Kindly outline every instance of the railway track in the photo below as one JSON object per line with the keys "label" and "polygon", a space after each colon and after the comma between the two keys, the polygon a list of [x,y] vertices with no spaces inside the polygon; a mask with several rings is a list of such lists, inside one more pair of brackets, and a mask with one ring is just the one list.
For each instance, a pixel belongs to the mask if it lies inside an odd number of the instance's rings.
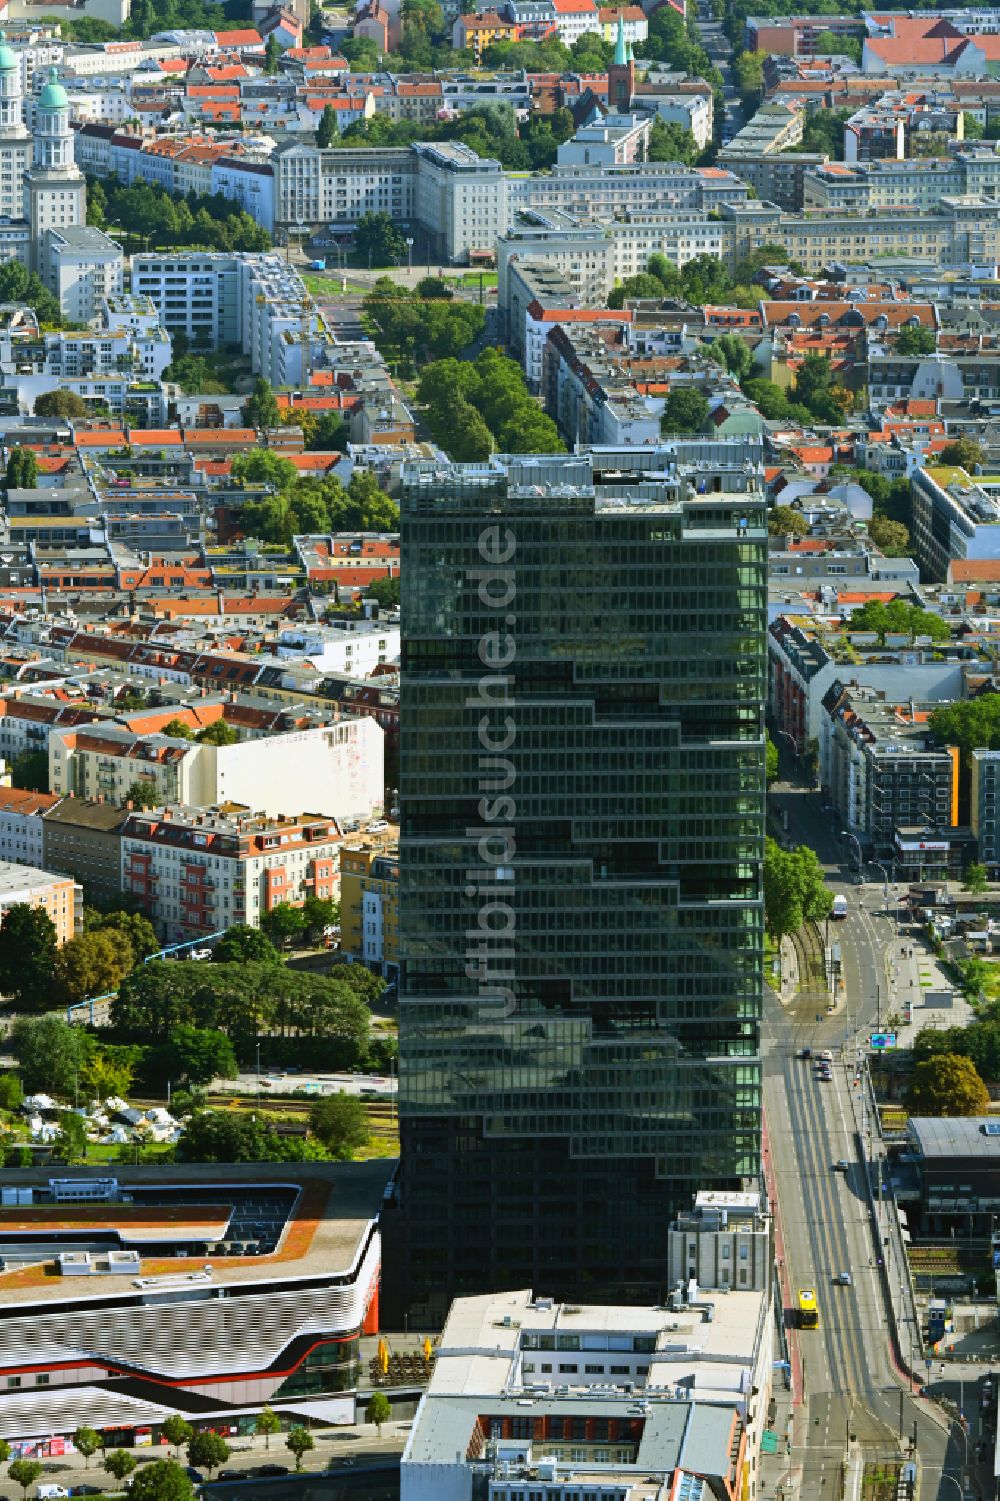
{"label": "railway track", "polygon": [[[290,1100],[283,1098],[270,1098],[263,1091],[260,1096],[253,1094],[215,1094],[206,1096],[206,1107],[212,1109],[266,1110],[271,1115],[292,1114],[304,1114],[312,1104],[326,1097],[319,1094],[299,1100]],[[377,1119],[394,1119],[396,1108],[394,1099],[366,1099],[365,1103],[370,1116]],[[132,1103],[138,1108],[149,1108],[164,1104],[163,1100],[135,1098]]]}
{"label": "railway track", "polygon": [[815,922],[809,921],[792,937],[799,968],[799,980],[798,1001],[815,1007],[817,1011],[825,1011],[829,1003],[829,994],[827,982],[825,960],[825,947],[821,930]]}

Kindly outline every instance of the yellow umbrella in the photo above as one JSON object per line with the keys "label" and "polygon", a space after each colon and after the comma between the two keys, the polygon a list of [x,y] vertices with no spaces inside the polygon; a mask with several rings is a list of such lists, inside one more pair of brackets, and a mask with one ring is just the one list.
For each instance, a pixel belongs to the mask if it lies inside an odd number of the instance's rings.
{"label": "yellow umbrella", "polygon": [[423,1350],[425,1361],[430,1361],[432,1353],[432,1342],[429,1336],[426,1336],[423,1343]]}
{"label": "yellow umbrella", "polygon": [[386,1341],[380,1337],[377,1349],[377,1358],[379,1366],[384,1375],[388,1370],[389,1362],[389,1353]]}

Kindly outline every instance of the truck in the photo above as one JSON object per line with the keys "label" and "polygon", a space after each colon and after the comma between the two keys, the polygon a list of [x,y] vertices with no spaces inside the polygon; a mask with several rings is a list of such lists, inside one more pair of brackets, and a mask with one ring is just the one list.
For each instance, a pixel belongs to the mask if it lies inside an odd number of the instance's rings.
{"label": "truck", "polygon": [[846,919],[847,915],[847,895],[839,894],[834,896],[833,901],[831,916],[834,920],[839,920]]}
{"label": "truck", "polygon": [[314,259],[309,262],[309,269],[316,271],[324,271],[327,269],[325,259]]}

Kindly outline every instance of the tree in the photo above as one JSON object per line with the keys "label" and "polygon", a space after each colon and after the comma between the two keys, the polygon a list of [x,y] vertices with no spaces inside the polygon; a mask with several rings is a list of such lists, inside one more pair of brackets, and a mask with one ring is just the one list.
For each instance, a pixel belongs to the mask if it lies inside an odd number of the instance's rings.
{"label": "tree", "polygon": [[242,1162],[267,1160],[270,1132],[266,1131],[262,1122],[253,1118],[224,1111],[202,1110],[193,1115],[178,1140],[176,1150],[178,1160],[184,1162]]}
{"label": "tree", "polygon": [[920,326],[905,326],[899,332],[895,341],[895,353],[907,356],[920,356],[934,354],[936,347],[936,335],[933,329]]}
{"label": "tree", "polygon": [[7,909],[0,924],[0,991],[15,997],[20,1005],[28,1009],[48,1003],[57,952],[56,928],[46,912],[23,903],[16,903]]}
{"label": "tree", "polygon": [[199,1028],[184,1024],[174,1028],[167,1049],[171,1061],[170,1076],[173,1080],[185,1080],[191,1086],[206,1084],[218,1077],[235,1078],[239,1070],[231,1042],[224,1032],[211,1028]]}
{"label": "tree", "polygon": [[263,67],[265,75],[273,77],[277,75],[282,51],[281,47],[276,36],[272,33],[267,39],[265,46],[264,63]]}
{"label": "tree", "polygon": [[66,1162],[70,1163],[86,1156],[87,1140],[84,1119],[74,1111],[67,1110],[59,1113],[57,1120],[59,1131],[59,1142]]}
{"label": "tree", "polygon": [[15,1024],[10,1037],[10,1046],[18,1062],[25,1089],[31,1094],[43,1091],[66,1097],[74,1093],[84,1063],[93,1045],[92,1040],[82,1028],[70,1025],[58,1016],[47,1015],[36,1018],[21,1018]]}
{"label": "tree", "polygon": [[770,785],[777,780],[779,773],[779,753],[776,745],[767,732],[765,746],[766,784]]}
{"label": "tree", "polygon": [[13,759],[12,768],[12,784],[16,787],[31,791],[49,792],[49,767],[48,756],[45,751],[25,751]]}
{"label": "tree", "polygon": [[179,1458],[180,1448],[190,1440],[194,1432],[192,1425],[179,1414],[171,1414],[162,1424],[162,1431],[169,1443],[173,1445],[175,1453],[175,1458]]}
{"label": "tree", "polygon": [[194,737],[194,730],[184,721],[176,717],[167,722],[161,733],[170,738],[192,741]]}
{"label": "tree", "polygon": [[966,891],[976,894],[982,894],[988,889],[989,885],[988,871],[984,864],[972,863],[966,868],[963,886]]}
{"label": "tree", "polygon": [[680,388],[668,393],[661,418],[661,431],[665,433],[696,433],[702,429],[708,414],[708,402],[701,392],[690,388]]}
{"label": "tree", "polygon": [[365,1408],[365,1421],[376,1426],[380,1437],[383,1424],[391,1418],[392,1410],[389,1401],[384,1392],[380,1391],[374,1391]]}
{"label": "tree", "polygon": [[961,437],[951,442],[942,449],[937,461],[943,465],[963,468],[971,474],[978,468],[985,467],[986,460],[984,451],[978,442],[968,437]]}
{"label": "tree", "polygon": [[850,626],[851,630],[868,630],[876,632],[882,643],[888,633],[909,636],[927,636],[936,641],[949,639],[951,633],[948,624],[937,615],[898,597],[885,606],[879,601],[868,601],[850,614]]}
{"label": "tree", "polygon": [[53,389],[47,392],[42,393],[35,399],[34,410],[36,416],[78,419],[86,417],[88,410],[86,402],[77,394],[68,390]]}
{"label": "tree", "polygon": [[399,264],[406,256],[407,250],[404,237],[396,227],[388,212],[377,212],[369,210],[360,216],[356,225],[354,238],[356,247],[362,258],[367,257],[369,266],[380,267]]}
{"label": "tree", "polygon": [[[8,1070],[0,1074],[0,1109],[12,1113],[18,1111],[23,1103],[24,1091],[20,1076],[15,1072]],[[0,1463],[4,1462],[0,1456]]]}
{"label": "tree", "polygon": [[291,1428],[286,1438],[286,1446],[295,1456],[295,1467],[297,1472],[302,1469],[302,1462],[304,1454],[314,1449],[315,1443],[313,1436],[303,1427],[297,1426]]}
{"label": "tree", "polygon": [[142,1466],[133,1480],[130,1492],[130,1501],[192,1501],[194,1493],[192,1482],[180,1465],[173,1460],[159,1460]]}
{"label": "tree", "polygon": [[21,446],[16,446],[11,449],[6,468],[6,483],[8,488],[33,488],[37,485],[38,470],[37,457],[32,449]]}
{"label": "tree", "polygon": [[[243,485],[266,485],[279,494],[287,492],[297,479],[298,473],[294,465],[287,459],[270,450],[258,448],[250,452],[236,455],[232,463],[231,476]],[[244,415],[248,409],[244,406]],[[277,406],[275,398],[275,411]]]}
{"label": "tree", "polygon": [[659,116],[655,116],[650,129],[647,159],[651,162],[677,162],[687,165],[693,164],[699,153],[693,133],[678,123],[665,121]]}
{"label": "tree", "polygon": [[238,743],[239,739],[238,732],[221,717],[200,731],[195,738],[199,743],[220,746],[230,746]]}
{"label": "tree", "polygon": [[279,948],[283,947],[304,935],[305,921],[302,909],[283,902],[278,904],[262,916],[260,925],[266,936]]}
{"label": "tree", "polygon": [[270,383],[264,377],[258,377],[254,385],[253,391],[243,407],[243,417],[247,424],[260,432],[265,432],[280,426],[280,411]]}
{"label": "tree", "polygon": [[805,846],[798,846],[791,850],[783,850],[774,839],[768,838],[765,843],[764,880],[765,922],[773,938],[777,941],[799,930],[805,921],[818,921],[829,915],[833,898],[824,885],[823,871],[815,851]]}
{"label": "tree", "polygon": [[188,1462],[193,1467],[207,1470],[210,1475],[230,1457],[231,1449],[222,1436],[209,1430],[203,1430],[193,1434],[187,1445]]}
{"label": "tree", "polygon": [[335,900],[308,895],[301,906],[305,931],[309,937],[315,938],[321,935],[325,929],[338,921],[340,913],[339,905]]}
{"label": "tree", "polygon": [[721,356],[726,369],[740,381],[746,379],[754,367],[753,353],[745,341],[738,334],[726,333],[717,338],[712,347]]}
{"label": "tree", "polygon": [[73,1434],[73,1442],[76,1448],[85,1458],[85,1468],[89,1468],[90,1459],[100,1446],[100,1437],[94,1429],[86,1426],[79,1426]]}
{"label": "tree", "polygon": [[963,114],[963,138],[969,142],[984,139],[985,131],[983,123],[972,112],[966,111]]}
{"label": "tree", "polygon": [[10,1457],[11,1452],[11,1446],[9,1442],[5,1440],[0,1440],[0,1464],[7,1463]]}
{"label": "tree", "polygon": [[738,266],[736,272],[736,282],[743,284],[750,284],[756,281],[766,266],[786,267],[798,276],[804,274],[802,263],[790,257],[787,246],[781,242],[774,241],[766,243],[752,250]]}
{"label": "tree", "polygon": [[339,133],[336,112],[332,105],[328,103],[324,107],[317,131],[317,145],[321,148],[329,148],[334,144]]}
{"label": "tree", "polygon": [[764,83],[763,74],[766,53],[758,52],[742,52],[734,61],[733,68],[737,88],[745,105],[755,108],[763,92]]}
{"label": "tree", "polygon": [[137,1465],[137,1460],[132,1453],[124,1449],[116,1448],[107,1453],[103,1461],[103,1468],[116,1480],[121,1483],[130,1475]]}
{"label": "tree", "polygon": [[215,964],[257,963],[280,963],[277,951],[266,935],[258,929],[240,924],[229,928],[213,949],[212,960]]}
{"label": "tree", "polygon": [[814,55],[823,57],[828,56],[845,56],[859,64],[861,60],[861,43],[860,38],[827,29],[822,30],[816,35],[814,43]]}
{"label": "tree", "polygon": [[258,1415],[256,1422],[256,1431],[265,1435],[265,1449],[269,1451],[270,1437],[281,1430],[281,1419],[269,1405],[265,1405]]}
{"label": "tree", "polygon": [[103,928],[79,934],[65,944],[56,957],[54,968],[54,981],[58,991],[70,1002],[78,1002],[88,997],[105,994],[116,989],[126,974],[133,968],[135,957],[127,935],[119,930]]}
{"label": "tree", "polygon": [[36,1460],[16,1459],[9,1464],[8,1471],[11,1479],[21,1487],[23,1495],[26,1499],[28,1490],[43,1473],[43,1465]]}
{"label": "tree", "polygon": [[609,309],[622,309],[627,301],[641,299],[652,299],[661,300],[665,294],[663,285],[657,277],[647,272],[642,272],[626,278],[608,294],[607,305]]}
{"label": "tree", "polygon": [[340,413],[331,411],[321,414],[316,420],[305,445],[307,451],[330,452],[346,452],[350,437],[350,430]]}
{"label": "tree", "polygon": [[310,1129],[335,1159],[343,1161],[353,1160],[355,1153],[369,1144],[370,1130],[366,1107],[360,1097],[341,1092],[326,1097],[314,1105],[310,1113]]}
{"label": "tree", "polygon": [[768,513],[768,535],[779,537],[788,535],[803,536],[808,533],[809,525],[802,512],[786,505],[775,505]]}
{"label": "tree", "polygon": [[939,1117],[967,1117],[985,1114],[989,1108],[990,1099],[989,1092],[971,1059],[952,1053],[943,1053],[916,1064],[907,1098],[907,1107],[912,1115]]}
{"label": "tree", "polygon": [[133,781],[126,790],[124,801],[126,805],[138,810],[153,808],[162,803],[163,798],[155,778],[142,776]]}
{"label": "tree", "polygon": [[84,1062],[79,1071],[79,1083],[89,1098],[103,1101],[109,1098],[127,1098],[132,1086],[135,1070],[134,1065],[121,1057],[113,1057],[108,1053],[95,1049]]}
{"label": "tree", "polygon": [[901,523],[874,514],[868,528],[869,537],[886,557],[906,557],[910,555],[911,541],[908,528]]}

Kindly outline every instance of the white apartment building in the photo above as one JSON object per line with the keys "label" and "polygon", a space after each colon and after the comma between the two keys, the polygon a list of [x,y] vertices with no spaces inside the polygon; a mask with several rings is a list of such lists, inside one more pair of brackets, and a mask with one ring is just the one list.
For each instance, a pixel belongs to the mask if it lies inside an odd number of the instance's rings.
{"label": "white apartment building", "polygon": [[152,302],[167,332],[183,331],[196,346],[237,344],[250,356],[254,373],[264,375],[274,386],[306,385],[310,365],[329,345],[330,337],[298,273],[279,254],[229,254],[193,252],[135,255],[132,262],[132,292]]}
{"label": "white apartment building", "polygon": [[6,43],[4,36],[0,31],[0,217],[10,220],[21,220],[24,210],[24,177],[30,163],[31,140],[23,118],[23,90],[21,70],[16,54]]}
{"label": "white apartment building", "polygon": [[140,900],[161,933],[171,940],[224,930],[235,923],[258,927],[262,916],[281,903],[301,904],[308,895],[336,899],[339,893],[339,854],[343,836],[336,821],[311,815],[294,818],[267,817],[245,808],[235,812],[173,804],[154,811],[134,813],[127,821],[122,836],[122,892]]}
{"label": "white apartment building", "polygon": [[275,654],[281,659],[304,660],[320,671],[368,677],[378,668],[399,660],[401,645],[400,626],[381,619],[373,620],[359,619],[314,626],[286,627],[279,632]]}
{"label": "white apartment building", "polygon": [[143,788],[143,801],[155,806],[177,802],[198,807],[237,801],[272,817],[301,811],[303,803],[343,822],[367,820],[384,804],[384,732],[372,718],[357,718],[313,729],[246,740],[230,746],[203,744],[157,734],[139,735],[117,725],[97,723],[55,730],[48,736],[49,784],[53,793],[104,799],[124,808],[135,783]]}
{"label": "white apartment building", "polygon": [[120,294],[123,288],[124,262],[121,246],[100,230],[83,224],[47,230],[43,257],[46,283],[58,298],[63,315],[74,322],[88,323],[97,316],[106,297]]}
{"label": "white apartment building", "polygon": [[40,868],[44,867],[43,850],[43,814],[60,800],[55,795],[28,791],[20,788],[0,787],[0,861]]}

